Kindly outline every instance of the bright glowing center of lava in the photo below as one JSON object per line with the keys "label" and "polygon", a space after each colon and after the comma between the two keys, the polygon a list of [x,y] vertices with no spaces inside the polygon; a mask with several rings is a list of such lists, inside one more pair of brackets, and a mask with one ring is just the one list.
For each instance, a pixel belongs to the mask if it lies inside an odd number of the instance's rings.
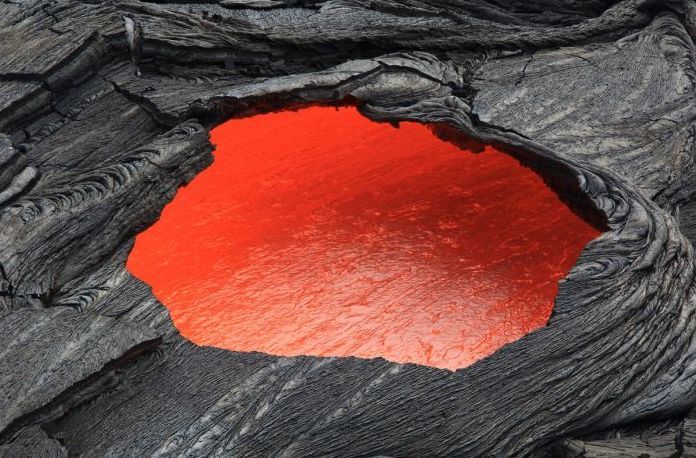
{"label": "bright glowing center of lava", "polygon": [[169,308],[177,329],[195,343],[240,351],[259,351],[280,355],[383,357],[396,362],[411,362],[453,369],[463,367],[547,323],[559,281],[574,263],[584,245],[599,233],[569,210],[536,174],[492,147],[477,155],[436,138],[425,125],[402,123],[400,129],[367,120],[354,109],[313,107],[294,112],[282,112],[229,121],[213,130],[211,139],[217,146],[214,164],[183,188],[163,211],[160,221],[138,236],[127,268],[152,286],[156,296]]}

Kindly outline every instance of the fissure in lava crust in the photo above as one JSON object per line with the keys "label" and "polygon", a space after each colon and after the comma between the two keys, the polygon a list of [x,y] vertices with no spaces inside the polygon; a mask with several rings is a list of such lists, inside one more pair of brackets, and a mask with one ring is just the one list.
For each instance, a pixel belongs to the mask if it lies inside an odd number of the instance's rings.
{"label": "fissure in lava crust", "polygon": [[299,355],[376,357],[452,369],[464,367],[547,322],[559,283],[588,241],[599,232],[572,212],[537,174],[491,146],[480,145],[474,153],[435,137],[426,125],[403,122],[399,128],[367,120],[353,108],[313,107],[228,121],[212,131],[212,142],[217,145],[214,164],[179,191],[158,222],[138,236],[127,265],[131,271],[152,286],[155,294],[168,308],[179,331],[195,343],[242,351],[259,351],[280,355]]}

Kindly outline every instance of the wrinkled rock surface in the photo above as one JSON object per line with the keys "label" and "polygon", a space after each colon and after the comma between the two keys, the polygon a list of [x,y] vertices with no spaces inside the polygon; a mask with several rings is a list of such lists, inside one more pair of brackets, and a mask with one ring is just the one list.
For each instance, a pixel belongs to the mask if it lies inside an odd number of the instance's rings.
{"label": "wrinkled rock surface", "polygon": [[[694,285],[696,218],[694,175],[696,4],[691,0],[465,0],[460,2],[424,0],[233,0],[156,3],[144,1],[7,0],[0,3],[0,380],[0,452],[3,456],[322,456],[634,456],[672,456],[696,451],[696,425],[689,411],[696,403],[696,301]],[[437,124],[439,134],[497,144],[536,169],[567,201],[607,230],[588,245],[561,286],[549,324],[467,368],[453,372],[426,367],[352,358],[282,357],[198,347],[181,338],[148,287],[123,268],[135,234],[152,224],[179,187],[212,162],[208,130],[226,119],[309,104],[355,103],[366,116],[378,121],[410,120]]]}

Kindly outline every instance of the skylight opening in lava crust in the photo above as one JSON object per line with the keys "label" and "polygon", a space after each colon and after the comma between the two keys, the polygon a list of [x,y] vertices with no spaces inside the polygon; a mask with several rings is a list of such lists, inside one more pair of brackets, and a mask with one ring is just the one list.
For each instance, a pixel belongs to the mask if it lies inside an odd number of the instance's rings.
{"label": "skylight opening in lava crust", "polygon": [[216,146],[214,163],[179,191],[154,225],[139,235],[126,265],[132,273],[152,286],[154,294],[170,311],[177,329],[194,343],[241,351],[258,351],[278,355],[353,356],[455,369],[464,367],[547,323],[560,280],[568,273],[584,246],[600,232],[569,209],[538,175],[508,155],[488,145],[479,145],[477,154],[437,138],[427,126],[404,121],[399,128],[366,119],[353,107],[311,107],[231,120],[212,130],[211,139]]}

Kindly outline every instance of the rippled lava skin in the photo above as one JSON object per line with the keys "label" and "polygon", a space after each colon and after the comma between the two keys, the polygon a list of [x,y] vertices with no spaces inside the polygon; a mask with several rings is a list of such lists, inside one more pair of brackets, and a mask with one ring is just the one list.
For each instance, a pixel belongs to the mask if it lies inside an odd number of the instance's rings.
{"label": "rippled lava skin", "polygon": [[507,155],[487,146],[477,155],[436,138],[426,126],[403,122],[399,128],[369,121],[352,108],[309,107],[295,112],[281,112],[230,121],[212,130],[212,142],[217,145],[214,164],[179,191],[158,222],[138,236],[127,265],[132,272],[152,286],[155,294],[170,310],[178,330],[195,343],[242,351],[259,351],[281,355],[305,355],[375,357],[453,369],[466,366],[547,322],[560,281],[584,247],[598,232],[568,209],[537,175]]}

